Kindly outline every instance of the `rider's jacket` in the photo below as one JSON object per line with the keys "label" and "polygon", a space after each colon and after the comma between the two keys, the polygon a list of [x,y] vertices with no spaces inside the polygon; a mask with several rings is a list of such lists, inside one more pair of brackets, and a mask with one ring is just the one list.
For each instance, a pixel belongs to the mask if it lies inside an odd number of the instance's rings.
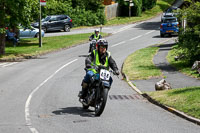
{"label": "rider's jacket", "polygon": [[102,38],[102,37],[99,33],[96,37],[96,34],[92,34],[90,37],[91,40],[96,39],[94,40],[98,40]]}
{"label": "rider's jacket", "polygon": [[93,53],[92,51],[88,58],[86,58],[85,63],[87,69],[93,71],[95,73],[97,73],[95,69],[94,68],[95,65],[102,65],[106,67],[108,71],[110,66],[114,71],[118,70],[118,68],[116,64],[116,63],[111,56],[110,52],[107,51],[105,54],[101,55],[98,52],[98,50],[93,50]]}

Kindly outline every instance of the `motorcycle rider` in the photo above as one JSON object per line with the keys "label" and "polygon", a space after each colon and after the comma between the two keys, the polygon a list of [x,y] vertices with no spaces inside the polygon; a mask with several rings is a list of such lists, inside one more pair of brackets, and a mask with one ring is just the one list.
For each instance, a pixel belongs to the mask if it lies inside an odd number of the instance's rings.
{"label": "motorcycle rider", "polygon": [[94,34],[93,34],[89,37],[89,41],[94,40],[94,39],[97,40],[101,39],[102,37],[99,32],[99,29],[95,29]]}
{"label": "motorcycle rider", "polygon": [[[108,43],[107,40],[103,39],[99,39],[97,42],[97,49],[90,53],[90,55],[86,58],[85,63],[87,71],[85,76],[83,80],[81,86],[82,84],[82,91],[80,91],[79,96],[82,100],[83,99],[86,97],[87,93],[87,88],[89,84],[91,81],[91,77],[95,75],[97,72],[96,73],[97,67],[100,65],[104,65],[109,71],[109,66],[112,69],[114,74],[119,75],[119,71],[115,61],[114,60],[111,56],[110,52],[107,51],[108,47]],[[110,86],[112,83],[112,78],[110,78]]]}

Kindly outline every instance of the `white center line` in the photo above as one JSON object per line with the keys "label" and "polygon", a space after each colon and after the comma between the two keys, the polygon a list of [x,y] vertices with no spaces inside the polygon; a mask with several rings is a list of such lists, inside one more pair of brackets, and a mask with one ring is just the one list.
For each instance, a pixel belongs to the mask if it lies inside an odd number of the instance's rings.
{"label": "white center line", "polygon": [[156,30],[151,30],[153,31],[150,31],[144,34],[146,35],[151,33],[155,31]]}
{"label": "white center line", "polygon": [[113,45],[110,47],[114,47],[124,43],[126,42],[124,41],[121,42]]}
{"label": "white center line", "polygon": [[138,36],[131,39],[129,40],[134,40],[143,36],[141,35]]}
{"label": "white center line", "polygon": [[32,133],[39,133],[36,128],[32,127],[32,125],[30,115],[30,106],[29,108],[31,100],[35,92],[37,92],[40,88],[41,87],[49,80],[54,76],[60,71],[67,66],[78,60],[79,59],[75,59],[71,61],[61,67],[57,70],[45,80],[38,86],[32,91],[28,97],[27,101],[26,99],[25,110],[25,116],[26,124],[29,128]]}

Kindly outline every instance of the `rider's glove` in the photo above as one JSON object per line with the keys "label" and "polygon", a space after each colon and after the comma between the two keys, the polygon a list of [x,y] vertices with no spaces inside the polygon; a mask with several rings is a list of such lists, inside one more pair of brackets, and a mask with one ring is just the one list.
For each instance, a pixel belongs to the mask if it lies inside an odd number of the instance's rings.
{"label": "rider's glove", "polygon": [[114,73],[114,75],[119,75],[120,74],[118,70],[115,70]]}
{"label": "rider's glove", "polygon": [[99,70],[98,66],[94,65],[96,66],[93,66],[93,70],[94,68],[97,72],[98,68]]}

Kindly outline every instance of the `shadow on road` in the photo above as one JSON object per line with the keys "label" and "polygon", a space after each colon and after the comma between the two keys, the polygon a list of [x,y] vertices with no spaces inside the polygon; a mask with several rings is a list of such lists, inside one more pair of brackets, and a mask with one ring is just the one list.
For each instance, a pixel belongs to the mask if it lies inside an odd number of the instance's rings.
{"label": "shadow on road", "polygon": [[51,112],[57,115],[63,115],[67,114],[78,115],[85,117],[94,117],[94,114],[91,112],[95,112],[89,109],[84,109],[81,107],[65,107],[67,108],[62,108],[59,110],[58,110]]}
{"label": "shadow on road", "polygon": [[156,30],[154,29],[158,30],[159,30],[159,29],[161,22],[143,22],[143,23],[136,26],[135,28],[139,28],[143,30]]}

